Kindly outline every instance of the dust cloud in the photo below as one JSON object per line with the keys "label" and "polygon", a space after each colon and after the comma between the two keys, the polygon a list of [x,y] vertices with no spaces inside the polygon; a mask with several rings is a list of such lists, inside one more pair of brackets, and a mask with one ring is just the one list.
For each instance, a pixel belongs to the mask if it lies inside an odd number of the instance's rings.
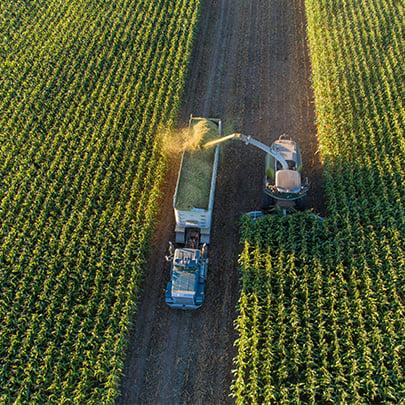
{"label": "dust cloud", "polygon": [[216,125],[209,121],[200,121],[194,125],[191,131],[188,127],[177,129],[164,129],[160,131],[159,136],[164,154],[171,155],[181,153],[185,150],[189,152],[198,151],[202,149],[206,141],[213,139],[212,132],[214,135],[214,139],[218,135],[218,131]]}

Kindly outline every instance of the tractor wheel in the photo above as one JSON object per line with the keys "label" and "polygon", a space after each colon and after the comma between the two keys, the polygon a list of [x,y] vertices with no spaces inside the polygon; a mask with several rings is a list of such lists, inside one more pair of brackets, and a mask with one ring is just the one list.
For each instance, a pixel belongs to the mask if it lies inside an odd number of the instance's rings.
{"label": "tractor wheel", "polygon": [[296,199],[295,208],[299,211],[303,211],[305,210],[306,202],[306,196],[304,195],[303,197],[297,200]]}
{"label": "tractor wheel", "polygon": [[264,211],[268,211],[273,207],[275,206],[275,199],[270,196],[266,194],[263,194],[262,205],[262,210]]}

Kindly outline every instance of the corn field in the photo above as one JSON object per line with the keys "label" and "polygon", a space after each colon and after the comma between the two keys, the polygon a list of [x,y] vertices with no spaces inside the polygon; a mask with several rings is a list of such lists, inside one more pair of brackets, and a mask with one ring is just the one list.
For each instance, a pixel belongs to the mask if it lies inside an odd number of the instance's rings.
{"label": "corn field", "polygon": [[405,404],[405,216],[404,208],[405,196],[405,76],[404,72],[405,30],[404,6],[402,1],[362,0],[307,0],[308,35],[312,66],[320,150],[324,164],[325,189],[328,217],[322,222],[308,212],[288,217],[265,217],[253,223],[247,218],[242,222],[241,291],[238,307],[239,314],[235,324],[238,334],[234,376],[231,392],[237,403],[302,404]]}
{"label": "corn field", "polygon": [[172,126],[179,106],[199,12],[199,1],[144,0],[140,1],[115,0],[103,1],[34,0],[29,2],[10,1],[0,4],[1,47],[0,60],[0,362],[0,403],[111,403],[116,396],[130,319],[135,310],[140,280],[145,267],[144,259],[153,225],[164,164],[155,135],[160,125]]}

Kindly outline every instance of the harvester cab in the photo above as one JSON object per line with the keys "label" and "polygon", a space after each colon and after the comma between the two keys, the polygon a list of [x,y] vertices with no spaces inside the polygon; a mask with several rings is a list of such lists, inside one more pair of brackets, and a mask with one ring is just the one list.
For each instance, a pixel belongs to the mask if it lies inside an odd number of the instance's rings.
{"label": "harvester cab", "polygon": [[250,144],[266,152],[265,165],[264,188],[263,193],[262,208],[265,212],[274,209],[280,210],[284,213],[305,209],[306,193],[309,189],[309,185],[307,179],[304,184],[301,179],[302,163],[300,151],[297,143],[293,141],[290,137],[284,134],[279,137],[270,147],[244,134],[236,133],[215,140],[204,145],[206,147],[210,147],[222,142],[233,139],[238,139],[246,144]]}
{"label": "harvester cab", "polygon": [[[309,184],[307,178],[303,184],[301,176],[302,170],[302,162],[300,150],[297,143],[288,136],[284,134],[269,147],[275,154],[266,153],[265,164],[264,189],[263,195],[262,208],[265,212],[274,207],[284,210],[304,210],[306,202],[306,194],[309,188]],[[284,169],[277,158],[279,154],[287,163],[288,169]]]}

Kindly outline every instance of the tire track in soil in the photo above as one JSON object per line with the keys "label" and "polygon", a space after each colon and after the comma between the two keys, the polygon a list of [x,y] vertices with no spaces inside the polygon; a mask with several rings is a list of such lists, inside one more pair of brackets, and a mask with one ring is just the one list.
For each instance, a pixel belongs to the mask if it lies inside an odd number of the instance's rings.
{"label": "tire track in soil", "polygon": [[[159,388],[156,403],[178,403],[187,401],[187,397],[189,393],[188,383],[193,361],[187,354],[191,351],[196,357],[200,349],[194,344],[199,340],[199,336],[200,329],[195,326],[200,323],[204,326],[204,321],[198,312],[191,312],[175,311],[174,318],[169,326],[168,339],[168,345],[162,360],[162,369],[167,371],[164,377],[165,381]],[[218,21],[216,25],[215,42],[210,63],[208,67],[208,74],[207,87],[204,99],[201,99],[203,106],[200,116],[210,116],[211,103],[215,93],[214,85],[216,80],[217,74],[216,66],[222,63],[220,52],[223,34],[223,29],[228,26],[227,0],[220,1],[221,7],[218,14]],[[182,387],[181,391],[176,387]]]}
{"label": "tire track in soil", "polygon": [[[209,255],[210,260],[205,303],[200,310],[189,312],[171,310],[164,304],[164,289],[169,277],[169,267],[163,263],[169,241],[174,239],[174,219],[172,202],[181,155],[174,157],[168,163],[166,181],[163,188],[157,227],[143,285],[143,289],[130,337],[121,386],[121,397],[117,399],[117,404],[214,404],[235,403],[229,395],[231,380],[232,360],[236,353],[233,343],[237,336],[233,323],[236,316],[236,306],[239,295],[238,255],[240,251],[238,222],[242,213],[260,208],[265,154],[239,142],[231,142],[221,146]],[[307,204],[323,214],[321,167],[316,155],[317,142],[310,82],[310,67],[305,41],[305,11],[304,0],[295,0],[289,8],[283,0],[269,2],[248,0],[203,0],[200,21],[182,110],[179,119],[180,123],[187,123],[189,115],[213,117],[220,116],[223,121],[224,135],[236,131],[250,134],[268,145],[285,131],[298,141],[302,150],[305,174],[311,178],[312,187]]]}
{"label": "tire track in soil", "polygon": [[[210,279],[207,283],[207,289],[211,286],[205,306],[206,315],[202,325],[202,335],[207,337],[191,348],[197,353],[196,362],[199,368],[193,368],[190,361],[188,371],[189,379],[183,382],[183,388],[182,403],[220,403],[233,402],[228,396],[230,381],[230,370],[232,359],[236,353],[232,348],[236,335],[233,328],[233,320],[236,316],[235,309],[238,292],[238,276],[237,267],[233,264],[237,263],[239,236],[237,222],[240,216],[240,208],[237,197],[217,204],[213,218],[212,241],[210,248]],[[242,60],[246,61],[246,42],[237,42],[238,47],[223,48],[223,54],[222,59],[236,68],[235,73],[246,67],[246,63],[240,62],[241,58],[236,56],[243,54]],[[217,185],[217,189],[224,190],[231,186],[236,196],[240,191],[233,186],[240,181],[240,173],[233,171],[231,184],[225,181],[229,174],[229,169],[225,176],[219,176]],[[223,110],[229,95],[225,92],[217,92],[217,98],[211,102],[211,112],[219,109],[221,117],[228,114]],[[226,45],[235,40],[234,31],[228,29],[222,39]],[[241,156],[225,156],[230,153],[225,151],[220,165],[224,168],[224,160],[231,158],[233,162]],[[240,13],[232,19],[233,23],[243,24],[244,20],[239,19]],[[243,111],[244,101],[242,98],[239,102],[238,115]],[[224,76],[219,76],[216,83],[219,89],[224,80]],[[242,80],[239,87],[239,92],[245,87],[246,81]],[[230,105],[234,109],[235,99],[233,95]],[[246,77],[246,74],[237,73],[238,78]],[[220,71],[227,68],[225,64],[221,64]],[[226,237],[220,239],[215,236],[221,234]],[[247,153],[241,148],[242,154]],[[247,21],[251,20],[248,14]],[[229,115],[234,115],[233,110]]]}

